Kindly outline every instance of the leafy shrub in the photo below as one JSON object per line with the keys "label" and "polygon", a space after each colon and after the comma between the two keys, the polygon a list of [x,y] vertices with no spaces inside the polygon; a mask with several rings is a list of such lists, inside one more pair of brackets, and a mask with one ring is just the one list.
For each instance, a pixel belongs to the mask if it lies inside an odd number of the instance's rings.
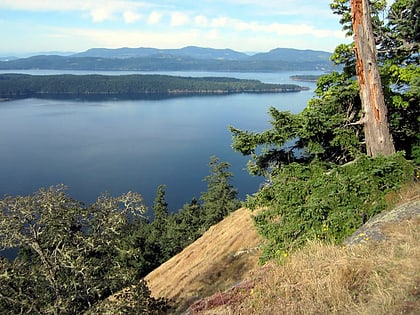
{"label": "leafy shrub", "polygon": [[370,158],[363,155],[353,162],[342,166],[327,164],[315,161],[308,165],[293,163],[283,167],[272,173],[271,178],[272,182],[247,200],[247,204],[251,209],[264,208],[253,217],[257,227],[262,236],[267,240],[262,259],[263,261],[284,255],[289,251],[304,244],[309,239],[320,239],[339,243],[372,216],[380,212],[386,208],[385,195],[389,191],[398,189],[401,183],[413,178],[413,167],[411,163],[404,159],[403,154],[399,153],[389,157]]}

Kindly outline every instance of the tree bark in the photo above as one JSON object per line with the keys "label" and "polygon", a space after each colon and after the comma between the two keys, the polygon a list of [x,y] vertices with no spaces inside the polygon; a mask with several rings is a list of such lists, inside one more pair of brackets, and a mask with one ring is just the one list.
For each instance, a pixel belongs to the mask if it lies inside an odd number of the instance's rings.
{"label": "tree bark", "polygon": [[359,85],[359,92],[364,116],[362,120],[364,128],[367,155],[374,157],[378,155],[389,155],[395,153],[395,149],[389,127],[387,113],[387,108],[385,104],[376,56],[376,49],[369,9],[369,4],[368,0],[350,0],[356,59],[356,67]]}

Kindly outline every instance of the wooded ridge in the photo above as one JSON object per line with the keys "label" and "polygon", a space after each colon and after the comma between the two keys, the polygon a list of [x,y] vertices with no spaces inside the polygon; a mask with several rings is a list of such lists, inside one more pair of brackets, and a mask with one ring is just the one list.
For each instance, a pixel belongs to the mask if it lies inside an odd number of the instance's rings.
{"label": "wooded ridge", "polygon": [[164,75],[42,75],[10,74],[1,74],[0,79],[0,98],[56,97],[68,97],[109,96],[123,98],[137,98],[161,96],[166,97],[182,95],[203,95],[238,93],[266,93],[297,92],[308,89],[294,84],[270,84],[259,81],[221,77],[184,77]]}
{"label": "wooded ridge", "polygon": [[68,56],[54,55],[36,55],[26,58],[0,57],[0,69],[6,70],[21,69],[44,69],[67,70],[85,70],[108,71],[113,70],[124,71],[128,70],[133,71],[211,71],[234,72],[272,72],[289,70],[333,70],[333,63],[329,60],[331,53],[322,51],[304,50],[281,48],[277,48],[268,52],[251,55],[228,49],[216,49],[196,47],[187,47],[180,49],[132,48],[109,49],[101,48],[96,48]]}

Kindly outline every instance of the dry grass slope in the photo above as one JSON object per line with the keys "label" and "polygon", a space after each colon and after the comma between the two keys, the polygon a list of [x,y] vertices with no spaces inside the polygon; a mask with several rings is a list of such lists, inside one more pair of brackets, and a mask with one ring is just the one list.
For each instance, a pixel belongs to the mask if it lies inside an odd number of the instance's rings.
{"label": "dry grass slope", "polygon": [[404,196],[398,196],[403,201],[392,200],[399,205],[397,209],[393,209],[393,213],[401,213],[401,207],[408,209],[409,215],[396,221],[385,222],[380,226],[380,231],[384,237],[379,240],[371,239],[368,234],[358,235],[359,241],[353,245],[345,246],[327,245],[315,241],[284,259],[281,263],[273,262],[261,268],[255,269],[239,287],[219,293],[193,304],[190,308],[192,314],[317,314],[420,314],[420,249],[418,245],[420,240],[420,184],[410,187]]}
{"label": "dry grass slope", "polygon": [[263,270],[264,274],[259,276],[259,281],[254,281],[255,286],[243,294],[249,295],[239,304],[228,305],[200,313],[215,314],[373,314],[419,314],[420,306],[420,252],[418,245],[420,238],[419,228],[420,220],[416,219],[388,227],[388,235],[392,237],[391,241],[380,243],[364,244],[356,245],[346,248],[330,245],[325,245],[315,242],[294,254],[281,267],[273,263]]}
{"label": "dry grass slope", "polygon": [[224,290],[244,278],[249,271],[257,266],[259,253],[257,248],[261,240],[253,225],[250,210],[242,208],[231,214],[221,222],[212,227],[199,239],[145,277],[153,296],[173,299],[177,301],[181,308],[195,300],[208,296],[220,290]]}

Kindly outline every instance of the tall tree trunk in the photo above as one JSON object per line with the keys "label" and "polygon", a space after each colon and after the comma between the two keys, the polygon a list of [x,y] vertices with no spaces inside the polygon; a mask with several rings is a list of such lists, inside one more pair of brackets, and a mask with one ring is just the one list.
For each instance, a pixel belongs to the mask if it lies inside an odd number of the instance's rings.
{"label": "tall tree trunk", "polygon": [[376,56],[376,49],[371,20],[370,16],[368,0],[350,0],[355,47],[356,61],[356,67],[360,92],[359,90],[364,116],[362,120],[364,127],[367,154],[370,156],[385,155],[389,155],[395,153],[395,149],[389,127],[387,113],[387,108],[385,104]]}

